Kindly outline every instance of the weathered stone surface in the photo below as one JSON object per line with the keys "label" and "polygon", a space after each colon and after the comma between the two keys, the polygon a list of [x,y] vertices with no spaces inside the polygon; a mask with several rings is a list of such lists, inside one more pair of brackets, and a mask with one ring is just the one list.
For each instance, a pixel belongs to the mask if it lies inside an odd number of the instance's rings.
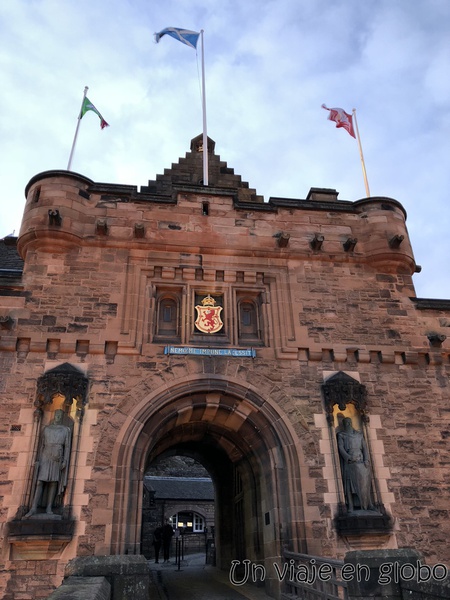
{"label": "weathered stone surface", "polygon": [[105,577],[69,577],[63,581],[62,585],[49,595],[47,600],[110,600],[111,596],[111,585]]}
{"label": "weathered stone surface", "polygon": [[400,572],[401,573],[405,565],[417,566],[423,558],[419,552],[408,548],[393,550],[352,551],[345,554],[345,564],[354,568],[352,577],[349,570],[348,589],[349,597],[353,600],[365,600],[369,597],[386,598],[394,600],[402,600]]}
{"label": "weathered stone surface", "polygon": [[[413,580],[409,581],[403,581],[402,586],[403,594],[410,600],[447,600],[450,596],[450,577],[446,577],[444,580],[436,581],[432,579],[429,581],[417,581]],[[421,576],[426,577],[427,573],[424,568]],[[440,575],[437,576],[440,580]]]}
{"label": "weathered stone surface", "polygon": [[72,580],[76,577],[83,581],[86,578],[93,578],[104,577],[111,583],[111,600],[148,600],[149,596],[150,578],[150,573],[146,559],[142,556],[117,555],[119,556],[102,556],[80,557],[71,560],[67,565],[65,569],[65,576]]}
{"label": "weathered stone surface", "polygon": [[115,556],[104,556],[78,557],[71,560],[65,567],[65,577],[73,576],[94,577],[107,571],[110,575],[122,575],[149,574],[148,564],[144,557],[140,556],[120,555]]}

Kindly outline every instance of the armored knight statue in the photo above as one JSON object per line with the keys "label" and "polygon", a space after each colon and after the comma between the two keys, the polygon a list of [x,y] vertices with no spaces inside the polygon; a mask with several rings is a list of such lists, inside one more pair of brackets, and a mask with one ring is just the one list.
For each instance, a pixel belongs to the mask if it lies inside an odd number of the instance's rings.
{"label": "armored knight statue", "polygon": [[358,510],[373,510],[371,499],[371,475],[368,448],[362,432],[353,428],[351,418],[345,417],[342,421],[342,430],[337,432],[337,440],[340,457],[341,468],[344,491],[347,508],[351,512]]}
{"label": "armored knight statue", "polygon": [[63,494],[67,484],[71,444],[71,429],[63,424],[64,410],[56,410],[53,421],[43,429],[36,465],[37,473],[36,477],[37,483],[34,497],[30,511],[25,516],[26,518],[36,514],[40,505],[45,505],[45,513],[52,516],[55,498]]}

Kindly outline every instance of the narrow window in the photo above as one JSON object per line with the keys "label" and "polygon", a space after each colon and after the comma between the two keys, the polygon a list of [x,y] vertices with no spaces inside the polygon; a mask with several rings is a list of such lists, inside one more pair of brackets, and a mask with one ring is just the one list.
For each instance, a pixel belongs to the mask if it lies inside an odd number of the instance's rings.
{"label": "narrow window", "polygon": [[157,337],[167,339],[175,342],[179,336],[179,305],[176,298],[165,296],[160,299],[158,304],[156,334]]}
{"label": "narrow window", "polygon": [[249,346],[262,344],[260,315],[259,312],[259,297],[247,297],[249,296],[238,299],[238,332],[239,344]]}
{"label": "narrow window", "polygon": [[41,187],[39,186],[37,186],[34,191],[33,196],[33,202],[37,203],[38,202],[40,197]]}
{"label": "narrow window", "polygon": [[165,301],[163,305],[163,319],[164,323],[171,323],[173,319],[173,307],[172,302],[169,302]]}
{"label": "narrow window", "polygon": [[250,327],[252,323],[252,319],[253,313],[252,306],[248,304],[243,304],[241,309],[242,321],[242,325],[245,327]]}
{"label": "narrow window", "polygon": [[239,312],[240,316],[240,337],[245,339],[246,338],[257,338],[258,334],[256,308],[254,302],[244,301],[240,303],[240,308]]}

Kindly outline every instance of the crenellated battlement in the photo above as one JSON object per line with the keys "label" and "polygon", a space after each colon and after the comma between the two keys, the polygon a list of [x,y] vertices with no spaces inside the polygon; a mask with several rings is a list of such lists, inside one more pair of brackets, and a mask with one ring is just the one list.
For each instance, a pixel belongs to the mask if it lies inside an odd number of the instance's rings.
{"label": "crenellated battlement", "polygon": [[47,252],[61,251],[80,246],[93,246],[176,251],[181,246],[193,253],[209,252],[250,256],[265,256],[327,262],[367,264],[378,272],[411,275],[417,270],[406,226],[406,212],[400,203],[389,197],[371,197],[353,202],[337,200],[337,191],[312,187],[306,199],[270,198],[268,202],[249,202],[241,197],[235,173],[219,180],[224,187],[194,185],[177,179],[161,187],[144,186],[140,189],[130,185],[97,183],[81,175],[65,171],[48,171],[34,176],[26,188],[27,200],[17,248],[24,259],[29,248]]}

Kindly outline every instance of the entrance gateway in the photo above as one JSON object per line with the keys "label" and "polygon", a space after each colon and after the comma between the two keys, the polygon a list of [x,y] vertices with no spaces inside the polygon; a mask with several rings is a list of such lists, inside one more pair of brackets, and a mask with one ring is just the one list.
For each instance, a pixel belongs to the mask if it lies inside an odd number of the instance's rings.
{"label": "entrance gateway", "polygon": [[[218,568],[228,569],[233,560],[250,560],[263,564],[280,556],[284,540],[304,539],[304,533],[294,525],[303,521],[301,504],[293,498],[301,498],[300,479],[293,474],[299,472],[297,436],[270,400],[261,398],[250,386],[246,388],[239,383],[214,377],[198,375],[189,379],[183,378],[169,389],[148,395],[128,418],[117,441],[117,469],[122,475],[121,479],[131,481],[128,494],[132,501],[117,507],[116,535],[112,540],[112,547],[119,552],[139,553],[141,537],[141,506],[143,473],[155,459],[177,454],[195,458],[209,471],[215,485],[215,509],[216,559]],[[300,514],[291,514],[294,508]]]}

